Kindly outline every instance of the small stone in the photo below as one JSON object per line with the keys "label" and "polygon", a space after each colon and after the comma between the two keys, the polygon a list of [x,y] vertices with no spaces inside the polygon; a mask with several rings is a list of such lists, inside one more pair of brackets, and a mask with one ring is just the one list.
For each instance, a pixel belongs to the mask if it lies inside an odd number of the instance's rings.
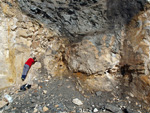
{"label": "small stone", "polygon": [[108,105],[105,105],[105,108],[113,112],[114,113],[122,113],[122,110],[118,107],[110,104],[106,104]]}
{"label": "small stone", "polygon": [[140,107],[142,107],[141,103],[139,106]]}
{"label": "small stone", "polygon": [[34,103],[37,101],[35,99],[31,99],[31,102]]}
{"label": "small stone", "polygon": [[45,80],[45,82],[48,82],[50,80]]}
{"label": "small stone", "polygon": [[44,106],[43,109],[44,113],[45,112],[49,110],[48,107]]}
{"label": "small stone", "polygon": [[129,99],[128,95],[126,98],[127,99]]}
{"label": "small stone", "polygon": [[49,81],[51,78],[51,76],[48,76]]}
{"label": "small stone", "polygon": [[55,108],[59,107],[59,105],[55,105]]}
{"label": "small stone", "polygon": [[94,113],[98,112],[98,109],[96,108],[95,107],[93,111]]}
{"label": "small stone", "polygon": [[37,100],[40,100],[40,96],[37,96]]}
{"label": "small stone", "polygon": [[134,96],[131,92],[130,95],[131,97],[135,97]]}
{"label": "small stone", "polygon": [[138,105],[137,101],[136,104],[137,105]]}
{"label": "small stone", "polygon": [[77,98],[75,98],[74,100],[73,98],[73,103],[79,106],[84,104],[82,102],[82,101]]}
{"label": "small stone", "polygon": [[70,86],[67,86],[67,88],[70,88]]}
{"label": "small stone", "polygon": [[35,107],[33,112],[36,113],[38,111]]}
{"label": "small stone", "polygon": [[96,96],[100,96],[102,93],[103,92],[100,91],[96,92]]}
{"label": "small stone", "polygon": [[45,90],[43,90],[43,93],[46,94],[48,92]]}

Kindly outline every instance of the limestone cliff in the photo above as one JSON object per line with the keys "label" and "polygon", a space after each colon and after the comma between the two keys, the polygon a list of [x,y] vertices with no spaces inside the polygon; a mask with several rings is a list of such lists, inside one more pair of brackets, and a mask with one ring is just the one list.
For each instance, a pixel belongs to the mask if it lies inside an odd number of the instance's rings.
{"label": "limestone cliff", "polygon": [[64,47],[62,41],[58,39],[57,33],[46,28],[41,24],[22,13],[19,9],[16,2],[10,0],[10,1],[5,2],[1,1],[0,3],[1,7],[0,20],[1,25],[0,28],[0,47],[1,54],[0,57],[0,64],[1,66],[0,71],[1,79],[2,85],[1,83],[0,88],[3,88],[11,85],[15,85],[20,83],[21,79],[20,79],[25,61],[30,57],[36,56],[38,60],[38,64],[37,62],[30,71],[29,76],[33,76],[29,78],[31,79],[37,76],[42,73],[43,75],[46,74],[55,74],[60,65],[61,65],[61,69],[63,70],[63,64],[61,61],[61,55],[60,51],[62,51]]}
{"label": "limestone cliff", "polygon": [[[8,84],[0,86],[0,88],[6,87],[14,83],[19,83],[24,63],[29,57],[36,56],[39,62],[35,64],[30,73],[35,77],[41,75],[52,75],[50,76],[60,75],[69,70],[70,71],[81,77],[83,73],[84,75],[92,75],[83,82],[93,89],[97,90],[98,89],[109,91],[113,90],[116,84],[120,83],[120,81],[124,81],[123,85],[127,86],[136,97],[143,99],[146,103],[150,103],[149,96],[150,92],[150,83],[149,79],[150,73],[150,68],[149,64],[150,60],[149,55],[150,50],[149,29],[150,17],[149,19],[150,11],[148,1],[144,0],[106,0],[108,1],[102,0],[59,0],[17,0],[19,1],[11,0],[2,0],[0,3],[0,25],[0,47],[1,51],[0,58],[1,65],[0,72],[1,81]],[[118,76],[122,79],[117,80]],[[141,87],[137,87],[139,83]]]}

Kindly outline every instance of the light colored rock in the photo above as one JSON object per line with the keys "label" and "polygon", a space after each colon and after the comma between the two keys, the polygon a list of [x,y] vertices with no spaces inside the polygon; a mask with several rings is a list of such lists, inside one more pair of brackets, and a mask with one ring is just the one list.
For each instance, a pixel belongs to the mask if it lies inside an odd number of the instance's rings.
{"label": "light colored rock", "polygon": [[46,94],[48,92],[45,90],[43,90],[43,93]]}
{"label": "light colored rock", "polygon": [[3,113],[4,110],[1,110],[0,113]]}
{"label": "light colored rock", "polygon": [[68,68],[73,71],[76,72],[80,72],[78,71],[85,73],[89,75],[96,74],[103,74],[107,68],[112,68],[119,63],[120,58],[119,56],[121,55],[117,54],[113,54],[111,53],[111,49],[109,48],[104,47],[101,51],[101,55],[99,55],[99,50],[97,48],[91,41],[87,40],[82,40],[84,41],[80,42],[73,47],[68,48],[65,58],[68,64]]}
{"label": "light colored rock", "polygon": [[149,3],[150,3],[150,0],[145,0]]}
{"label": "light colored rock", "polygon": [[95,107],[93,111],[94,113],[98,112],[98,109],[96,108]]}
{"label": "light colored rock", "polygon": [[40,62],[39,61],[37,62],[33,65],[34,67],[35,69],[36,67],[36,70],[40,69],[42,66]]}
{"label": "light colored rock", "polygon": [[97,96],[101,96],[102,92],[101,91],[97,91],[96,94]]}
{"label": "light colored rock", "polygon": [[48,76],[48,80],[52,79],[51,78],[51,76]]}
{"label": "light colored rock", "polygon": [[38,109],[36,108],[35,107],[33,112],[35,113],[38,112]]}
{"label": "light colored rock", "polygon": [[5,100],[9,102],[10,103],[14,102],[13,101],[13,98],[11,96],[7,94],[4,95]]}
{"label": "light colored rock", "polygon": [[79,105],[77,106],[83,105],[82,101],[77,98],[75,98],[75,100],[74,98],[72,102],[77,105]]}
{"label": "light colored rock", "polygon": [[90,87],[91,89],[105,91],[111,91],[115,88],[113,87],[117,85],[117,80],[116,82],[115,77],[112,76],[108,77],[105,75],[101,75],[103,76],[92,76],[89,78],[85,80],[86,85],[83,87]]}
{"label": "light colored rock", "polygon": [[17,31],[17,35],[20,37],[24,37],[27,38],[33,35],[31,32],[30,33],[28,29],[19,28]]}
{"label": "light colored rock", "polygon": [[43,109],[44,113],[45,112],[49,110],[48,107],[44,106]]}
{"label": "light colored rock", "polygon": [[1,100],[0,103],[0,108],[4,107],[7,103],[8,104],[9,103],[3,100]]}
{"label": "light colored rock", "polygon": [[10,8],[8,4],[4,3],[2,3],[1,6],[3,13],[9,16],[14,16],[15,14],[15,13],[14,9]]}

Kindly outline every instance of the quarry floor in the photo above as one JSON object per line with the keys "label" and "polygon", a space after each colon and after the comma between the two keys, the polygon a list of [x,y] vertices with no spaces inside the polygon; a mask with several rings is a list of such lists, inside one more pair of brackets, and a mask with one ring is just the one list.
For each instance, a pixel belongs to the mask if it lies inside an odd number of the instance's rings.
{"label": "quarry floor", "polygon": [[[77,86],[76,79],[74,76],[53,77],[44,75],[46,76],[43,76],[37,78],[37,79],[33,81],[33,84],[31,88],[25,91],[18,91],[20,90],[14,87],[11,87],[2,91],[1,90],[0,97],[2,100],[3,95],[7,93],[8,94],[12,97],[13,97],[13,102],[8,105],[6,105],[0,109],[0,113],[95,113],[93,112],[102,113],[147,113],[149,112],[146,107],[148,107],[144,103],[139,101],[135,98],[125,94],[119,94],[119,93],[115,91],[109,92],[99,91],[95,92],[91,91],[92,92],[87,92],[86,89],[79,88],[79,86]],[[82,101],[82,105],[78,105],[73,102],[73,99],[77,99],[80,104]],[[118,90],[122,90],[122,86],[118,86]],[[124,86],[124,91],[129,89],[126,89]]]}

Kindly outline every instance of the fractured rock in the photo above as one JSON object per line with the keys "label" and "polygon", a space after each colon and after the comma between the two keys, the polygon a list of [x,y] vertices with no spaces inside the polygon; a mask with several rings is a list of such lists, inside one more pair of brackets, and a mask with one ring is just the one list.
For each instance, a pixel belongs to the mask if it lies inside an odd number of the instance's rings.
{"label": "fractured rock", "polygon": [[17,34],[19,37],[23,37],[27,38],[33,35],[32,33],[27,30],[29,29],[24,29],[20,28],[17,30]]}
{"label": "fractured rock", "polygon": [[106,106],[105,104],[105,109],[107,109],[115,113],[123,113],[123,112],[120,108],[113,105],[107,104]]}
{"label": "fractured rock", "polygon": [[95,93],[97,94],[95,95],[99,96],[103,93],[100,91],[99,91]]}

